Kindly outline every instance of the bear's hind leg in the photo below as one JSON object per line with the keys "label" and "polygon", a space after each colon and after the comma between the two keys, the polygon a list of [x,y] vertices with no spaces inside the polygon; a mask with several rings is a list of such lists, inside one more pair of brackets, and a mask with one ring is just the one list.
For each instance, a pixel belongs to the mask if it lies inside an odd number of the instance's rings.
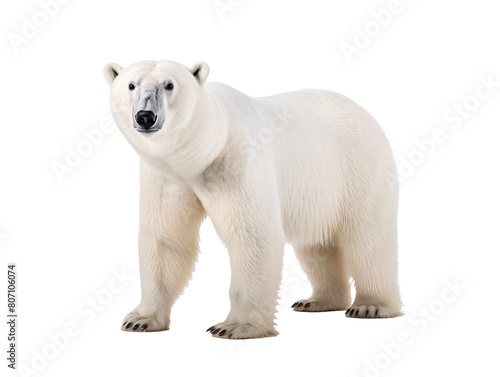
{"label": "bear's hind leg", "polygon": [[346,317],[357,318],[390,318],[402,315],[398,281],[397,242],[396,219],[395,212],[384,211],[380,208],[369,216],[355,222],[343,236],[341,246],[345,252],[346,262],[355,284],[356,296],[352,305],[346,312]]}
{"label": "bear's hind leg", "polygon": [[318,245],[309,245],[307,246],[295,246],[295,253],[310,281],[313,288],[313,292],[311,297],[307,299],[299,300],[292,305],[293,311],[309,312],[332,311],[344,310],[349,308],[351,301],[350,288],[348,280],[349,279],[344,262],[342,252],[338,247]]}

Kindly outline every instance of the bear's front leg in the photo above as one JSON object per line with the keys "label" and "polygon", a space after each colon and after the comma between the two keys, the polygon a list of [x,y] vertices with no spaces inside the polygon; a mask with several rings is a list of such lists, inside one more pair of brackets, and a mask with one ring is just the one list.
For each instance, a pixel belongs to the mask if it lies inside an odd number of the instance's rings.
{"label": "bear's front leg", "polygon": [[255,338],[274,336],[278,334],[274,326],[278,292],[281,277],[284,243],[284,237],[278,196],[266,187],[266,183],[254,177],[246,177],[245,181],[235,186],[219,186],[216,195],[211,195],[201,200],[219,235],[228,248],[230,258],[231,272],[230,298],[231,310],[226,320],[211,327],[207,330],[215,337],[238,339]]}
{"label": "bear's front leg", "polygon": [[198,251],[198,238],[200,225],[205,215],[203,207],[193,192],[177,186],[143,162],[141,162],[141,189],[140,212],[139,254],[142,298],[140,304],[124,318],[121,330],[138,332],[149,331],[160,331],[169,329],[171,308],[186,286],[192,274]]}

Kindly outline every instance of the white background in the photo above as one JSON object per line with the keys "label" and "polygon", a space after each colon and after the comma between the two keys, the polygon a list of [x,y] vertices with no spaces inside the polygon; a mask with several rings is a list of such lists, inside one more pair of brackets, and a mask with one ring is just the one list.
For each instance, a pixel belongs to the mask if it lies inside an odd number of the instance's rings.
{"label": "white background", "polygon": [[[397,13],[377,28],[374,13],[387,10],[389,1],[228,1],[231,9],[220,16],[211,1],[69,1],[44,18],[38,1],[2,2],[0,17],[2,31],[1,60],[0,214],[1,270],[10,262],[18,263],[19,327],[18,362],[41,376],[234,375],[417,376],[456,376],[489,375],[497,370],[498,313],[499,191],[500,86],[479,89],[480,99],[473,98],[481,79],[500,82],[500,23],[494,1],[401,0]],[[354,99],[377,118],[391,142],[401,173],[399,228],[400,250],[400,283],[407,316],[389,320],[344,319],[344,313],[294,313],[289,307],[296,299],[308,297],[311,289],[290,248],[286,250],[278,318],[279,337],[244,341],[217,340],[203,331],[225,318],[228,311],[229,266],[227,253],[208,220],[201,231],[201,252],[193,280],[173,309],[171,331],[156,333],[127,333],[120,331],[121,319],[140,302],[137,249],[138,205],[138,157],[115,127],[73,168],[59,179],[53,169],[54,163],[66,164],[68,148],[76,149],[85,139],[84,135],[111,117],[108,105],[109,90],[100,70],[111,60],[125,66],[142,59],[170,59],[189,65],[202,59],[211,65],[210,80],[225,82],[254,97],[308,87],[336,90]],[[343,42],[353,45],[356,35],[367,28],[373,37],[348,60],[341,47]],[[24,18],[39,23],[38,32],[15,48],[10,39],[23,33]],[[6,371],[7,325],[0,334],[2,377]],[[441,133],[441,143],[427,144],[428,155],[423,155],[415,142]],[[468,112],[452,122],[443,118],[465,100]],[[113,273],[123,272],[133,277],[124,284],[115,282]],[[99,311],[89,310],[87,299],[100,299]],[[0,274],[0,290],[6,292],[6,272]],[[77,327],[70,337],[61,334],[67,325]],[[455,293],[446,290],[449,284],[460,284]],[[114,282],[117,293],[109,294],[108,285]],[[398,346],[393,343],[406,336],[407,340]],[[444,289],[447,304],[440,299]]]}

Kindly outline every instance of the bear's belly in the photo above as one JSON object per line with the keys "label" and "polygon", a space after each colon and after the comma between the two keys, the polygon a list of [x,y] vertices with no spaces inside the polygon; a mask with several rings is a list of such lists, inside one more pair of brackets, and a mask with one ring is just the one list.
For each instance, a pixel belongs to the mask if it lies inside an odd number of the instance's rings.
{"label": "bear's belly", "polygon": [[283,224],[285,235],[288,241],[293,244],[305,244],[331,242],[341,221],[343,207],[346,201],[345,184],[342,180],[343,172],[332,154],[324,154],[320,157],[316,152],[306,156],[287,153],[277,164],[276,172]]}

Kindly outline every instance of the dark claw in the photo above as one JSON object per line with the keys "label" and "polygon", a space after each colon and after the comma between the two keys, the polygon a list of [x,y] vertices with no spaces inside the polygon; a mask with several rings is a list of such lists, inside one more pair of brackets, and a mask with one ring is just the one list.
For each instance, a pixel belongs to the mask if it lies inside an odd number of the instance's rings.
{"label": "dark claw", "polygon": [[301,302],[296,306],[298,307],[302,307],[303,303]]}
{"label": "dark claw", "polygon": [[345,315],[348,316],[351,310],[350,308],[346,311]]}
{"label": "dark claw", "polygon": [[212,332],[215,328],[215,326],[212,326],[205,331],[207,332]]}
{"label": "dark claw", "polygon": [[368,317],[369,314],[369,310],[367,310],[365,314],[365,318]]}
{"label": "dark claw", "polygon": [[141,328],[142,330],[146,330],[148,326],[148,324],[143,324]]}
{"label": "dark claw", "polygon": [[357,310],[356,311],[355,315],[358,316],[359,314],[359,309]]}
{"label": "dark claw", "polygon": [[126,329],[129,329],[132,325],[132,323],[128,323],[126,327]]}
{"label": "dark claw", "polygon": [[124,322],[122,326],[125,326],[127,323],[128,322]]}
{"label": "dark claw", "polygon": [[290,307],[292,308],[296,307],[298,304],[298,302],[296,302]]}
{"label": "dark claw", "polygon": [[220,330],[221,329],[217,328],[211,332],[213,335],[216,335]]}
{"label": "dark claw", "polygon": [[232,338],[232,333],[229,333],[228,336],[228,338]]}
{"label": "dark claw", "polygon": [[226,332],[226,330],[222,330],[219,334],[219,336],[223,336]]}
{"label": "dark claw", "polygon": [[310,307],[310,303],[306,303],[304,306],[304,308],[309,308]]}
{"label": "dark claw", "polygon": [[136,324],[133,328],[133,330],[137,330],[139,328],[139,324]]}
{"label": "dark claw", "polygon": [[375,313],[375,318],[378,314],[379,312],[378,308]]}

